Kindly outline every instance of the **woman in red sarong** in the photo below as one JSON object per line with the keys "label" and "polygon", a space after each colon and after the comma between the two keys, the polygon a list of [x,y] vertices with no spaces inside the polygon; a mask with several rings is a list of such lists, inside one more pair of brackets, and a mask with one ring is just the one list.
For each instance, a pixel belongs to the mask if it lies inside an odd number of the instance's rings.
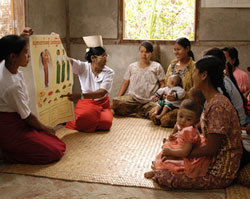
{"label": "woman in red sarong", "polygon": [[29,59],[27,48],[27,41],[25,38],[14,35],[9,35],[1,38],[0,41],[0,106],[0,147],[7,162],[12,163],[39,164],[45,164],[57,161],[62,157],[66,147],[62,141],[54,135],[55,133],[54,129],[41,123],[36,116],[32,114],[28,105],[29,101],[28,91],[24,81],[23,73],[17,68],[27,66]]}
{"label": "woman in red sarong", "polygon": [[[78,75],[81,86],[82,93],[75,93],[67,95],[69,100],[77,102],[75,109],[75,120],[71,121],[66,124],[66,128],[75,129],[82,132],[92,132],[100,130],[109,130],[112,125],[113,115],[110,109],[110,103],[108,95],[111,91],[113,80],[114,73],[112,69],[106,66],[106,63],[108,55],[100,42],[98,42],[99,37],[98,36],[93,40],[97,40],[94,45],[88,48],[85,56],[86,62],[84,62],[70,58],[72,66],[73,73]],[[87,42],[85,41],[88,47],[89,46]]]}

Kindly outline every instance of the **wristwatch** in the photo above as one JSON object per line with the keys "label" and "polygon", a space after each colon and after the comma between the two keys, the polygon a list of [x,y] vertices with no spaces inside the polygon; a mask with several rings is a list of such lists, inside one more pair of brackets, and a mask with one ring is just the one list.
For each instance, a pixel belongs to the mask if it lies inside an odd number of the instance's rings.
{"label": "wristwatch", "polygon": [[84,97],[82,92],[81,94],[81,98],[79,99],[84,100]]}

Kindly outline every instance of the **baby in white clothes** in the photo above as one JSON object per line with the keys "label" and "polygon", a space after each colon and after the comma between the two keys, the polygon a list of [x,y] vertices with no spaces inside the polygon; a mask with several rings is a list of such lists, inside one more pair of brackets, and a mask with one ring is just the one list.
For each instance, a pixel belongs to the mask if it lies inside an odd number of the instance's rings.
{"label": "baby in white clothes", "polygon": [[154,113],[152,115],[159,119],[168,112],[179,107],[182,101],[186,94],[185,90],[182,87],[182,79],[177,75],[172,75],[168,78],[167,82],[167,86],[163,88],[158,89],[155,95],[161,99],[163,99],[158,102],[157,101],[157,106]]}

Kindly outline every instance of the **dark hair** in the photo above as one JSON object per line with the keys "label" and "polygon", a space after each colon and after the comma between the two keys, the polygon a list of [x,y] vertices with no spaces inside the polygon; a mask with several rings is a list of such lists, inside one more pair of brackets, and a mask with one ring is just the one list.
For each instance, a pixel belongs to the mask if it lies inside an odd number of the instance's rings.
{"label": "dark hair", "polygon": [[229,56],[231,59],[235,59],[235,61],[234,66],[237,67],[239,66],[239,62],[238,53],[237,49],[233,47],[226,47],[222,48],[222,51],[224,51],[228,52]]}
{"label": "dark hair", "polygon": [[213,87],[216,89],[219,87],[223,92],[224,95],[231,101],[229,96],[224,85],[224,73],[223,71],[224,69],[222,61],[218,58],[214,56],[210,55],[207,55],[205,56],[196,62],[196,67],[199,71],[199,73],[202,73],[206,71],[209,78],[211,82]]}
{"label": "dark hair", "polygon": [[205,51],[204,56],[208,55],[212,55],[220,59],[224,67],[225,70],[226,59],[225,55],[222,50],[221,50],[218,48],[210,48],[212,49],[207,49],[209,50]]}
{"label": "dark hair", "polygon": [[181,104],[180,107],[180,108],[184,108],[195,112],[197,117],[201,117],[200,116],[202,112],[202,105],[200,104],[196,104],[198,103],[190,99],[184,99]]}
{"label": "dark hair", "polygon": [[[230,79],[233,83],[240,94],[244,105],[244,108],[247,104],[247,102],[245,98],[241,92],[238,85],[236,80],[233,74],[233,68],[231,64],[227,62],[226,62],[226,58],[223,52],[223,49],[216,48],[212,48],[212,49],[206,51],[205,55],[212,55],[218,58],[222,61],[224,67],[225,65],[226,64],[227,64],[229,76]],[[245,111],[246,113],[246,110]]]}
{"label": "dark hair", "polygon": [[182,38],[179,38],[174,42],[180,45],[186,49],[188,47],[190,47],[190,49],[188,53],[188,55],[190,58],[191,56],[193,60],[195,60],[194,55],[191,49],[191,45],[190,41],[186,38],[184,37],[180,37]]}
{"label": "dark hair", "polygon": [[16,54],[18,56],[26,45],[27,41],[27,39],[26,38],[15,35],[9,35],[2,37],[0,40],[0,62],[4,60],[7,61],[8,61],[9,55],[12,53]]}
{"label": "dark hair", "polygon": [[233,75],[232,66],[230,63],[226,62],[226,58],[224,53],[222,52],[224,51],[218,48],[212,48],[208,50],[204,53],[204,57],[206,55],[212,55],[218,58],[222,61],[224,67],[226,63],[227,64],[229,71],[228,69],[229,75],[229,77],[234,84],[238,90],[239,91],[240,91],[237,83]]}
{"label": "dark hair", "polygon": [[87,51],[85,55],[85,59],[90,63],[92,62],[91,57],[91,56],[95,56],[94,57],[102,55],[105,51],[106,52],[105,48],[100,46],[100,47],[89,48],[89,50]]}
{"label": "dark hair", "polygon": [[144,41],[140,44],[139,48],[139,50],[141,46],[145,47],[147,52],[151,52],[152,54],[153,50],[153,45],[148,41]]}

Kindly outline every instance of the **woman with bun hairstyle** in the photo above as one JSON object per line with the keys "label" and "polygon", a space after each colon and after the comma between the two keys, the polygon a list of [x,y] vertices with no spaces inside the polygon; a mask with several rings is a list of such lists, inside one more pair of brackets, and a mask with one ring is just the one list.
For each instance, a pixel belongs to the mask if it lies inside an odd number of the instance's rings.
{"label": "woman with bun hairstyle", "polygon": [[92,132],[100,130],[109,130],[112,125],[113,115],[110,109],[110,105],[109,94],[111,91],[113,81],[114,71],[106,65],[107,58],[108,56],[104,47],[100,46],[95,47],[87,48],[87,51],[85,55],[86,62],[70,58],[72,66],[73,73],[77,75],[79,79],[81,87],[81,93],[75,93],[67,95],[69,100],[73,101],[77,103],[75,107],[75,120],[71,121],[66,124],[66,128],[75,129],[82,132]]}

